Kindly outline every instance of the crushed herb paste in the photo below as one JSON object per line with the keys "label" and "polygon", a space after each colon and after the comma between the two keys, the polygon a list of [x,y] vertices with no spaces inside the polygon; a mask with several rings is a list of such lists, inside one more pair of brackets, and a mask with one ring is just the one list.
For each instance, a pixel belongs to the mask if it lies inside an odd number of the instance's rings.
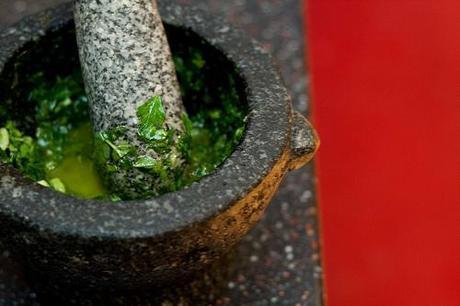
{"label": "crushed herb paste", "polygon": [[[214,171],[233,151],[242,138],[245,127],[246,110],[235,102],[238,98],[237,92],[231,89],[221,92],[219,96],[220,102],[215,104],[205,103],[206,107],[196,108],[190,116],[184,115],[183,119],[186,131],[179,148],[186,158],[186,165],[183,172],[171,174],[169,164],[174,162],[174,156],[166,154],[166,159],[158,160],[136,154],[135,148],[128,143],[115,145],[115,139],[123,135],[123,127],[94,136],[90,125],[88,103],[84,88],[80,71],[76,71],[70,75],[49,80],[41,73],[36,73],[30,80],[33,89],[28,96],[29,102],[35,104],[35,129],[32,133],[21,130],[17,120],[6,117],[0,124],[0,160],[17,168],[20,172],[41,184],[67,194],[86,199],[101,199],[122,200],[127,199],[121,194],[110,194],[105,187],[102,179],[98,174],[94,161],[102,157],[109,161],[107,167],[135,167],[169,180],[167,186],[160,191],[164,193],[174,191],[189,185]],[[154,146],[156,150],[168,150],[170,133],[160,128],[164,119],[163,106],[160,97],[152,97],[138,109],[138,116],[140,120],[139,135]],[[205,63],[200,54],[196,53],[187,61],[176,58],[175,60],[184,95],[194,92],[203,84],[191,79],[190,69],[201,69]],[[228,75],[229,81],[233,85],[232,75]]]}

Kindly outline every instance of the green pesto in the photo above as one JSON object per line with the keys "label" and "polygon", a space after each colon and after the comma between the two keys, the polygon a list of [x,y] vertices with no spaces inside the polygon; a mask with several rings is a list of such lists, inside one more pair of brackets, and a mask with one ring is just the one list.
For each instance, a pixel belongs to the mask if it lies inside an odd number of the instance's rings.
{"label": "green pesto", "polygon": [[[35,114],[36,127],[33,135],[28,135],[18,128],[19,123],[8,117],[0,123],[0,160],[14,166],[21,172],[43,185],[71,195],[86,199],[110,199],[115,200],[126,199],[123,195],[108,193],[93,161],[102,158],[107,161],[108,167],[134,167],[151,174],[157,175],[168,182],[167,187],[162,189],[161,193],[171,192],[187,186],[214,171],[233,151],[242,138],[245,127],[246,111],[235,102],[239,98],[235,89],[220,92],[218,103],[199,108],[189,117],[184,113],[183,119],[186,131],[180,138],[177,148],[171,148],[172,132],[161,128],[164,120],[164,110],[160,99],[154,96],[138,109],[139,124],[139,136],[157,151],[164,153],[162,159],[153,159],[147,156],[139,155],[134,147],[128,143],[119,143],[124,131],[123,127],[101,133],[94,137],[90,126],[88,104],[84,89],[80,72],[77,71],[71,75],[51,81],[44,78],[42,73],[35,74],[32,79],[34,89],[30,92],[29,101],[36,105]],[[199,80],[192,80],[188,69],[200,69],[206,64],[199,54],[195,53],[189,60],[175,59],[179,77],[182,83],[187,80],[181,91],[186,95],[204,84]],[[185,167],[181,172],[171,171],[178,149],[186,159]],[[228,76],[230,85],[234,83],[232,77]]]}

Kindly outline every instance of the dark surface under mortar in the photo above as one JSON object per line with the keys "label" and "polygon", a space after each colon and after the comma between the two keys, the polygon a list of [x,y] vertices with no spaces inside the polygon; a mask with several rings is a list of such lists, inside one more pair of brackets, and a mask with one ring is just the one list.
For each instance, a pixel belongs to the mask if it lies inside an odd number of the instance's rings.
{"label": "dark surface under mortar", "polygon": [[[265,218],[245,239],[238,249],[236,255],[236,260],[231,266],[230,276],[225,289],[217,296],[208,296],[209,292],[205,289],[202,295],[192,305],[203,304],[207,300],[212,304],[239,305],[320,305],[321,296],[320,273],[318,262],[316,228],[316,210],[314,206],[313,181],[312,172],[304,169],[289,175],[269,209]],[[281,1],[213,1],[208,1],[183,1],[186,6],[190,2],[213,12],[225,13],[231,21],[241,26],[258,39],[273,53],[278,60],[297,109],[306,112],[306,80],[304,75],[301,23],[299,14],[300,8],[298,1],[291,0]],[[8,258],[0,260],[0,305],[34,305],[35,297],[19,273],[20,267],[14,266]],[[22,14],[38,8],[41,2],[48,4],[61,1],[36,1],[14,1],[0,4],[0,22],[4,25],[18,19],[18,14],[12,14],[15,10]],[[33,3],[29,8],[28,3]]]}

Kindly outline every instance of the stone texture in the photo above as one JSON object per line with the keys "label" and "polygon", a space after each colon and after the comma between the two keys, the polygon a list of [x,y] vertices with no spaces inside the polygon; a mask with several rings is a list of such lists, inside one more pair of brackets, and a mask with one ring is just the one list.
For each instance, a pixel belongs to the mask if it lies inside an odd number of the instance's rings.
{"label": "stone texture", "polygon": [[310,123],[301,113],[295,112],[292,117],[291,138],[291,155],[290,170],[296,170],[302,167],[309,161],[313,158],[316,152],[319,147],[319,138],[316,132]]}
{"label": "stone texture", "polygon": [[[2,177],[0,184],[0,238],[15,254],[24,258],[24,262],[31,270],[52,280],[56,289],[66,286],[75,288],[75,284],[92,289],[139,289],[151,286],[169,285],[206,266],[228,252],[260,218],[290,166],[291,158],[291,108],[290,99],[279,75],[272,65],[272,60],[266,51],[242,33],[214,18],[192,8],[185,10],[171,1],[160,8],[165,21],[174,26],[191,29],[223,53],[236,67],[246,87],[244,98],[251,109],[244,140],[218,170],[185,189],[146,200],[110,203],[83,200],[59,194],[21,177],[10,167],[0,166]],[[0,34],[0,51],[0,64],[5,62],[22,47],[21,54],[44,48],[24,43],[37,40],[53,29],[57,30],[71,21],[71,5],[37,15]]]}
{"label": "stone texture", "polygon": [[136,109],[152,96],[160,96],[165,106],[166,116],[165,125],[174,129],[183,130],[181,116],[184,110],[182,104],[179,87],[166,36],[156,5],[156,1],[148,0],[76,0],[74,9],[77,38],[87,92],[89,96],[93,124],[96,132],[107,130],[119,126],[126,126],[133,129],[136,135],[138,121],[136,114]]}
{"label": "stone texture", "polygon": [[[95,132],[107,131],[122,126],[127,128],[125,140],[137,148],[140,156],[149,156],[155,159],[159,158],[159,154],[148,147],[147,143],[138,138],[138,125],[137,108],[154,96],[160,96],[164,105],[166,117],[163,128],[175,131],[174,138],[176,144],[184,128],[182,120],[183,108],[179,86],[166,35],[158,12],[156,0],[76,0],[74,6],[74,10],[77,38],[86,90],[89,99],[92,125]],[[150,186],[149,190],[161,190],[164,184],[169,184],[136,168],[125,170],[118,168],[118,171],[106,175],[113,192],[132,199],[143,193],[138,186]],[[180,169],[185,161],[179,157],[175,166]],[[107,168],[102,164],[99,169],[104,172]],[[180,156],[180,152],[174,149],[174,154]]]}
{"label": "stone texture", "polygon": [[[202,290],[193,295],[194,300],[190,300],[184,292],[175,294],[175,298],[187,304],[246,305],[321,305],[321,269],[318,259],[318,237],[316,229],[316,216],[315,199],[313,187],[315,182],[312,167],[290,173],[269,209],[265,217],[245,238],[238,248],[235,260],[230,266],[231,272],[225,288],[219,293],[209,290]],[[306,77],[304,73],[302,36],[299,4],[298,0],[264,0],[260,1],[250,0],[221,1],[207,0],[183,0],[184,5],[194,4],[212,12],[225,13],[228,19],[240,25],[263,43],[264,47],[271,51],[278,61],[297,110],[305,112],[307,108]],[[36,295],[28,289],[18,271],[21,267],[11,264],[8,259],[4,264],[0,264],[0,299],[3,305],[36,305]],[[11,21],[24,12],[13,9],[12,3],[25,1],[0,2],[0,21]],[[61,2],[56,0],[27,1],[29,12],[37,9],[38,3]],[[187,293],[195,290],[188,288]]]}

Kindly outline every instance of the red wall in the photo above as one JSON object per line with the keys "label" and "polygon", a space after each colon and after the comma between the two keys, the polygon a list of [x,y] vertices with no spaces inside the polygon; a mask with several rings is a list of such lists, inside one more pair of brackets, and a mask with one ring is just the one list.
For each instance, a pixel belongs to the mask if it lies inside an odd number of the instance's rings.
{"label": "red wall", "polygon": [[329,306],[417,305],[460,306],[460,1],[359,0],[308,0],[305,6],[307,19],[310,70],[313,77],[312,93],[314,118],[323,144],[318,157],[319,193],[327,298]]}

